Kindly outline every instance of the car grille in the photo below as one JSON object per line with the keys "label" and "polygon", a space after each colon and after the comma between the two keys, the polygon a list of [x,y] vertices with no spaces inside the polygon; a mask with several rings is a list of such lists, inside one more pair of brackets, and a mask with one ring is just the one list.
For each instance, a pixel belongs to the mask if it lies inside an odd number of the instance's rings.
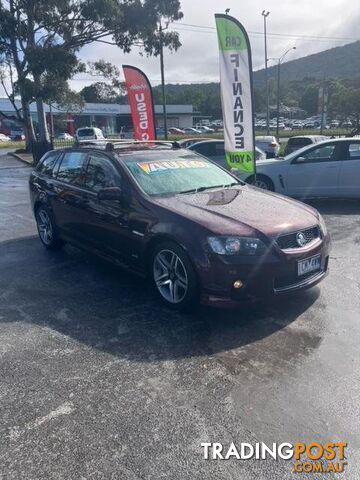
{"label": "car grille", "polygon": [[[296,249],[304,247],[317,240],[321,238],[320,234],[320,230],[318,226],[315,226],[310,228],[296,232],[284,235],[278,237],[277,242],[278,246],[283,250],[292,249]],[[298,233],[302,233],[305,238],[305,244],[302,246],[299,245],[296,238]]]}
{"label": "car grille", "polygon": [[300,277],[298,277],[294,272],[294,274],[281,277],[274,280],[274,288],[275,290],[287,288],[297,284],[298,283],[317,276],[321,270],[319,270],[315,272],[310,272]]}

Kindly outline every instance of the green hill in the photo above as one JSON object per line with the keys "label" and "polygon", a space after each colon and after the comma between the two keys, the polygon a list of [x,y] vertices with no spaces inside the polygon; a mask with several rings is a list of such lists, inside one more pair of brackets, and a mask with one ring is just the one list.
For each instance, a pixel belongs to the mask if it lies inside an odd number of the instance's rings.
{"label": "green hill", "polygon": [[[284,82],[304,79],[309,78],[321,79],[325,77],[336,79],[351,79],[355,77],[360,77],[360,40],[353,43],[327,50],[291,61],[282,64],[281,71],[281,77]],[[258,87],[263,87],[265,83],[265,69],[254,72],[254,85]],[[276,76],[277,67],[273,66],[268,69],[269,78]]]}

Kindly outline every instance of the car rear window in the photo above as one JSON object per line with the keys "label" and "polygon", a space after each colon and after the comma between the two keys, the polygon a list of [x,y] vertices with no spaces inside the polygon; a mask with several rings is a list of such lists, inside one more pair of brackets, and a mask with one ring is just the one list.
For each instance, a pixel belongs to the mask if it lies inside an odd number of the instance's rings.
{"label": "car rear window", "polygon": [[307,138],[290,138],[288,142],[289,145],[292,146],[305,146],[313,143],[311,139]]}
{"label": "car rear window", "polygon": [[94,130],[91,128],[83,128],[85,129],[78,130],[77,134],[79,137],[86,136],[93,136],[94,134]]}

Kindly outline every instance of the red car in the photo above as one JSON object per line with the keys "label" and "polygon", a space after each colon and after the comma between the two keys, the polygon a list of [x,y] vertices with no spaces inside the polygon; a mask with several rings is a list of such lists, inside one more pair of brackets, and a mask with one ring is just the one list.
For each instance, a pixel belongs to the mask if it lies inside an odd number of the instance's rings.
{"label": "red car", "polygon": [[291,199],[244,184],[225,170],[193,152],[178,148],[177,144],[162,142],[151,144],[105,144],[96,144],[47,153],[30,177],[31,199],[41,241],[47,249],[61,248],[66,241],[87,249],[151,279],[160,298],[170,306],[180,309],[188,309],[199,302],[221,305],[229,305],[250,299],[283,294],[312,287],[327,276],[330,240],[322,216],[313,208]]}

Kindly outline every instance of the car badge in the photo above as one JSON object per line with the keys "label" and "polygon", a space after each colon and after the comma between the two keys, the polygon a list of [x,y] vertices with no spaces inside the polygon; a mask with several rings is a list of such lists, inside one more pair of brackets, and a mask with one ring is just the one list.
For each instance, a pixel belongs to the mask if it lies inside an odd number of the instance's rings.
{"label": "car badge", "polygon": [[298,232],[296,236],[296,240],[299,246],[300,247],[304,247],[306,245],[307,241],[305,236],[303,232]]}

